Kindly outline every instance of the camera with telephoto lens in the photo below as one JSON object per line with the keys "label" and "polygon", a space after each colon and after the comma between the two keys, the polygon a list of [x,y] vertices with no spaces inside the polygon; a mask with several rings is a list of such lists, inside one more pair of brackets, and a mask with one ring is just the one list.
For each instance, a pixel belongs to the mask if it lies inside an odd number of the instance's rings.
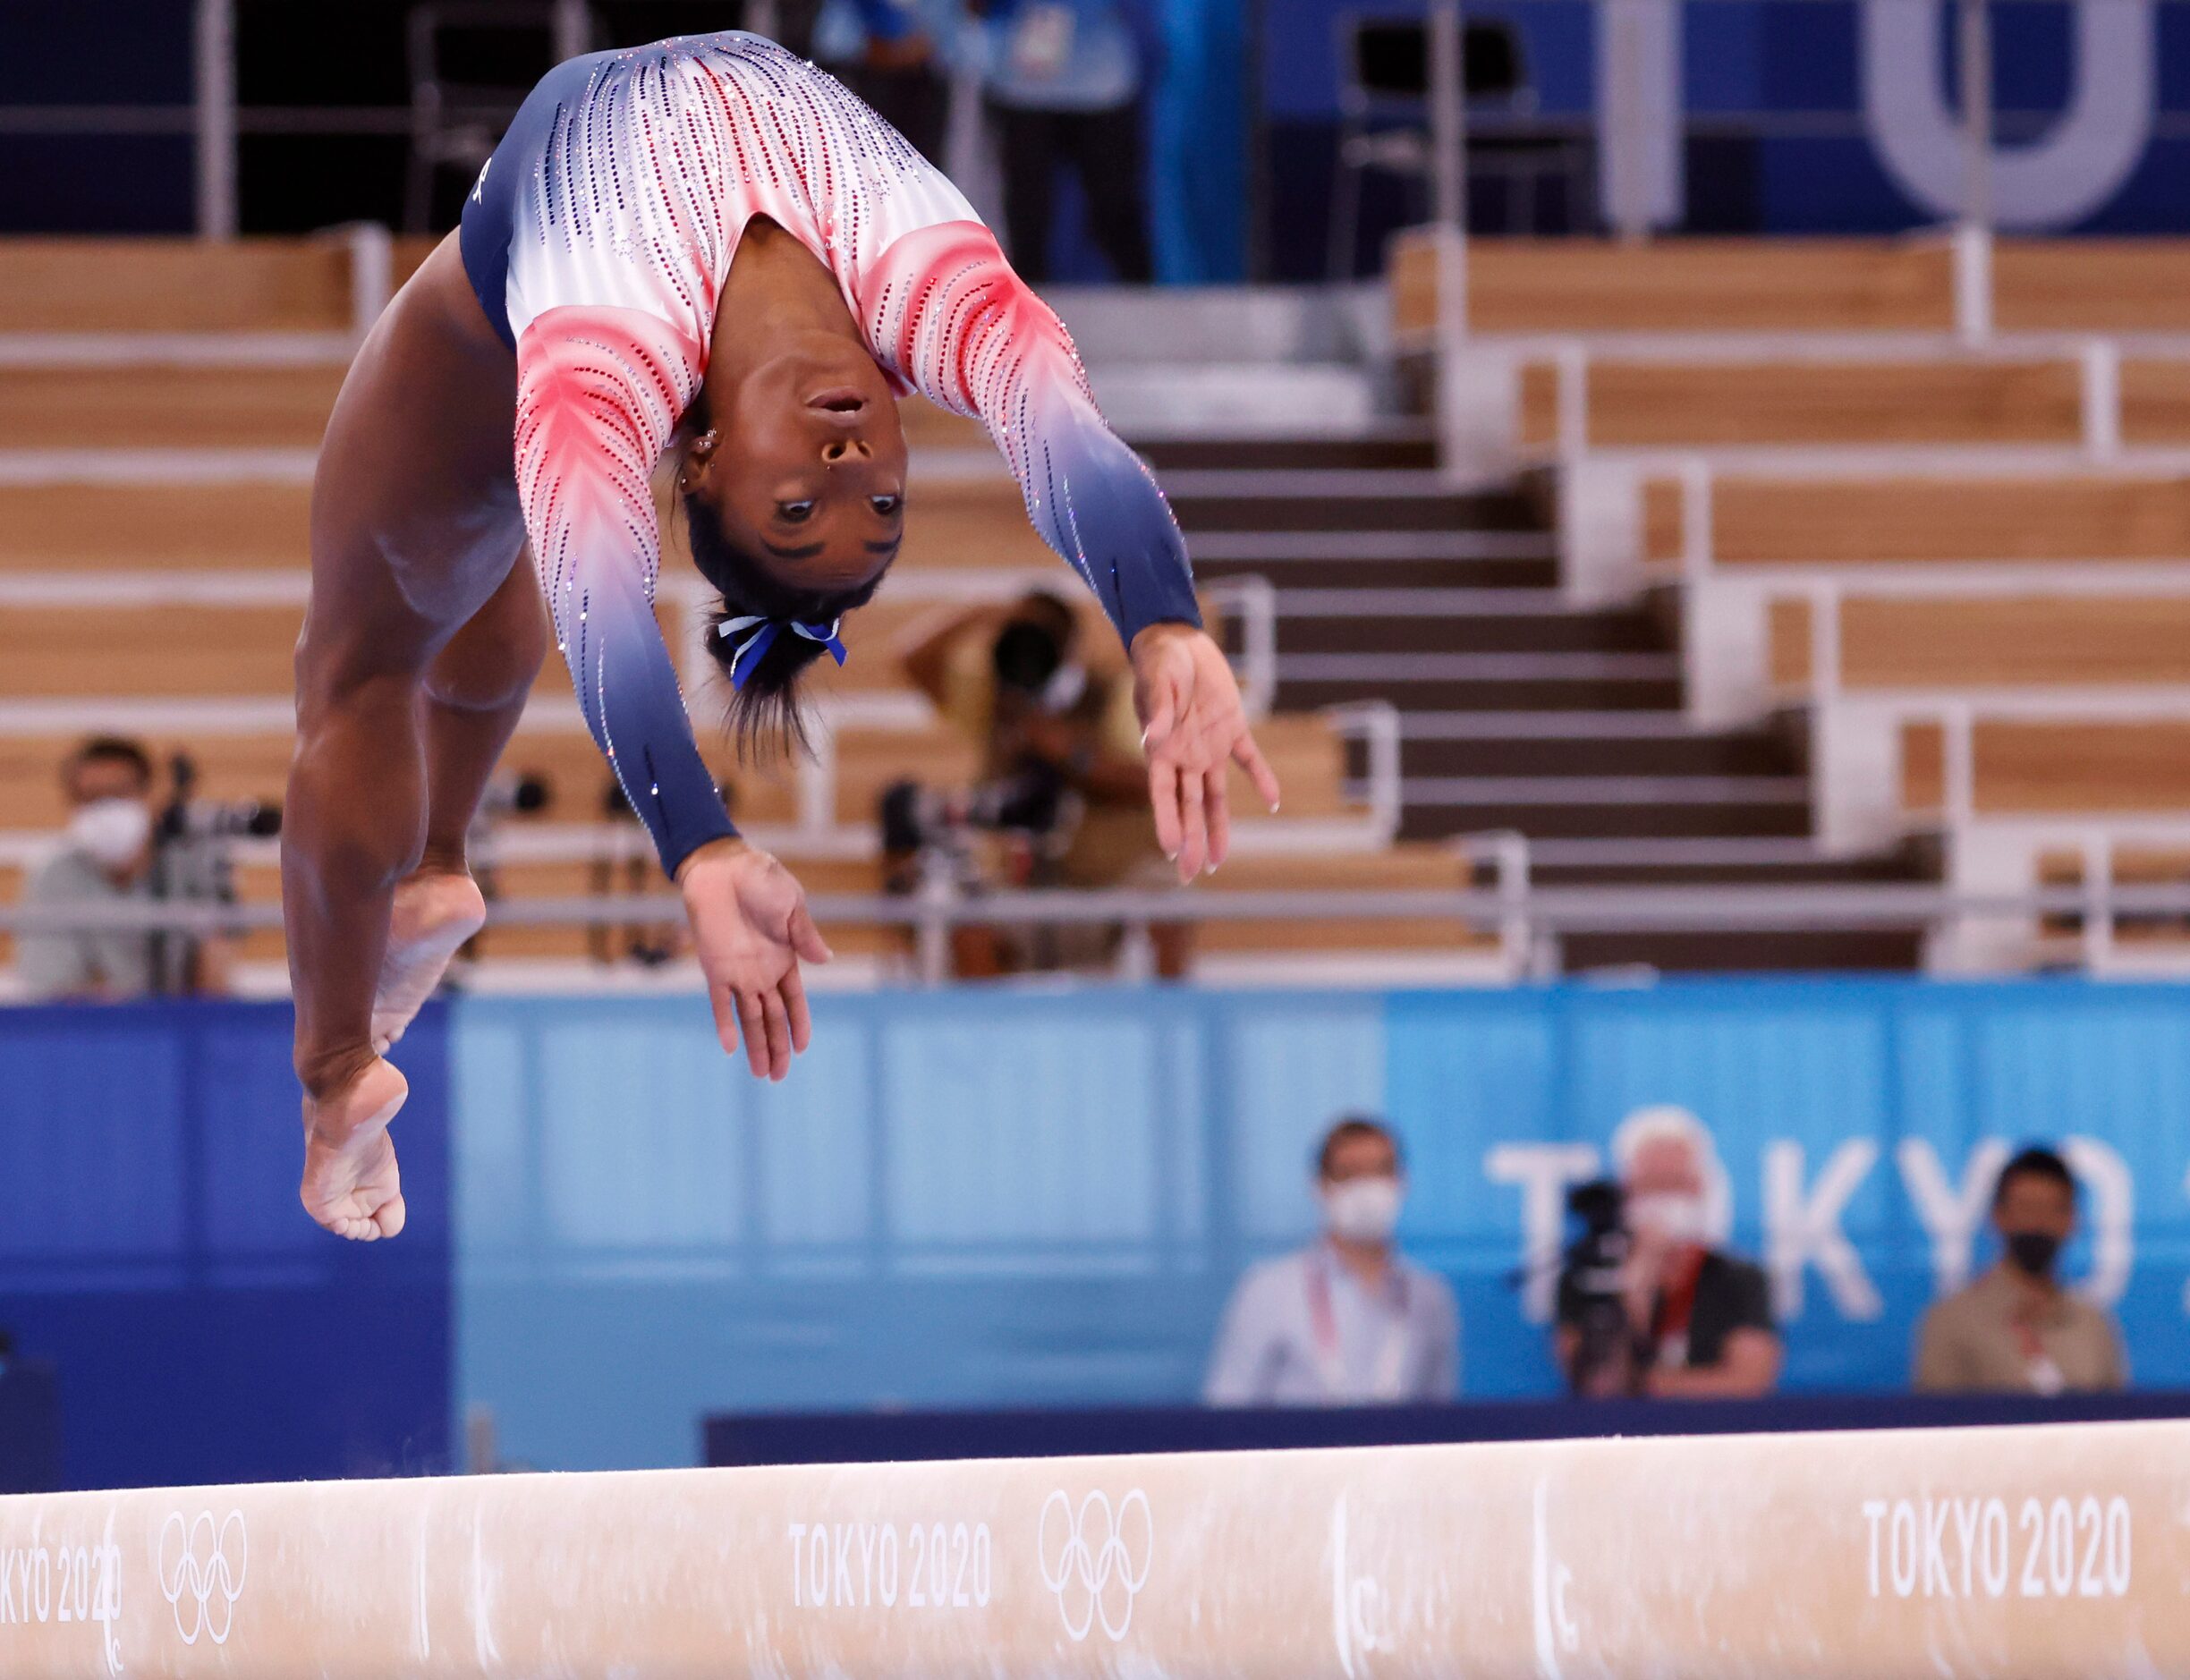
{"label": "camera with telephoto lens", "polygon": [[896,893],[912,892],[917,886],[947,882],[966,892],[984,885],[974,836],[984,831],[1023,841],[1037,870],[1060,849],[1078,823],[1082,803],[1062,775],[1049,767],[1030,759],[1012,774],[962,792],[937,790],[909,779],[893,783],[881,793],[878,811],[884,856],[890,863],[884,889]]}
{"label": "camera with telephoto lens", "polygon": [[[188,753],[177,752],[170,757],[171,797],[155,822],[149,884],[156,898],[174,903],[230,904],[236,903],[233,848],[238,842],[276,837],[281,831],[281,808],[254,800],[220,801],[198,797],[199,768]],[[200,940],[184,932],[167,930],[152,936],[155,988],[164,993],[186,993],[197,984]]]}
{"label": "camera with telephoto lens", "polygon": [[547,809],[553,798],[553,784],[544,776],[536,772],[520,771],[494,776],[484,788],[475,822],[490,822],[507,816],[531,816]]}
{"label": "camera with telephoto lens", "polygon": [[254,800],[218,801],[197,797],[195,791],[199,775],[194,760],[187,754],[177,752],[170,759],[172,795],[157,825],[156,836],[162,845],[277,836],[281,830],[281,807]]}
{"label": "camera with telephoto lens", "polygon": [[1045,765],[1030,762],[1010,775],[960,793],[938,790],[912,780],[900,780],[886,788],[878,805],[883,848],[889,854],[912,853],[931,845],[949,845],[969,830],[1011,831],[1036,837],[1048,834],[1059,826],[1070,790],[1063,776]]}
{"label": "camera with telephoto lens", "polygon": [[1634,1341],[1624,1289],[1632,1240],[1625,1222],[1625,1193],[1615,1181],[1601,1178],[1575,1186],[1566,1196],[1566,1213],[1580,1225],[1579,1234],[1565,1251],[1558,1285],[1562,1322],[1576,1334],[1566,1371],[1570,1392],[1579,1396],[1603,1392],[1609,1378],[1615,1392],[1627,1392],[1633,1382]]}

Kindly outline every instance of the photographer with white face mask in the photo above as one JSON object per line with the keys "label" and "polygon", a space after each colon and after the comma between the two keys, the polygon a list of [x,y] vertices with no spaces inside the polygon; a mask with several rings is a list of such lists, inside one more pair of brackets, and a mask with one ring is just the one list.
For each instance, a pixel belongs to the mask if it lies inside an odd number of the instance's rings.
{"label": "photographer with white face mask", "polygon": [[1668,1397],[1754,1397],[1774,1391],[1783,1351],[1771,1317],[1768,1280],[1759,1268],[1714,1246],[1719,1226],[1711,1195],[1716,1158],[1710,1134],[1694,1115],[1668,1105],[1638,1110],[1624,1122],[1613,1142],[1619,1167],[1626,1255],[1618,1283],[1628,1332],[1625,1358],[1592,1355],[1587,1370],[1577,1368],[1594,1302],[1594,1290],[1571,1273],[1560,1278],[1556,1353],[1580,1394],[1603,1397],[1636,1394]]}
{"label": "photographer with white face mask", "polygon": [[1379,1121],[1349,1116],[1332,1127],[1317,1151],[1315,1187],[1322,1212],[1323,1234],[1310,1247],[1257,1265],[1239,1283],[1227,1309],[1203,1394],[1212,1405],[1415,1404],[1451,1400],[1458,1391],[1458,1317],[1452,1291],[1444,1278],[1409,1261],[1395,1246],[1394,1236],[1405,1191],[1398,1141]]}
{"label": "photographer with white face mask", "polygon": [[[157,852],[152,801],[153,766],[143,747],[125,738],[103,736],[83,742],[63,767],[62,782],[71,815],[59,845],[26,879],[21,901],[25,906],[71,909],[150,901],[156,896],[154,873]],[[34,999],[121,999],[164,990],[208,989],[187,984],[191,975],[162,972],[181,964],[163,961],[163,943],[157,936],[140,932],[85,930],[25,934],[17,942],[16,972],[25,992]]]}

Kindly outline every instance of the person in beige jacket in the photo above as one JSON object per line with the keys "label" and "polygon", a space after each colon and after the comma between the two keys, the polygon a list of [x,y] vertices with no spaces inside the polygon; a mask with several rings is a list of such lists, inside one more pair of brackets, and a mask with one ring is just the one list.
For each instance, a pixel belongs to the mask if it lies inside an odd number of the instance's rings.
{"label": "person in beige jacket", "polygon": [[2001,1260],[1964,1288],[1933,1304],[1921,1321],[1914,1383],[1919,1391],[2055,1394],[2116,1390],[2127,1385],[2126,1362],[2118,1328],[2104,1309],[2063,1286],[2055,1275],[2058,1256],[2075,1230],[2077,1183],[2065,1160],[2052,1150],[2033,1145],[2008,1162],[1997,1183],[1991,1218],[2004,1244]]}

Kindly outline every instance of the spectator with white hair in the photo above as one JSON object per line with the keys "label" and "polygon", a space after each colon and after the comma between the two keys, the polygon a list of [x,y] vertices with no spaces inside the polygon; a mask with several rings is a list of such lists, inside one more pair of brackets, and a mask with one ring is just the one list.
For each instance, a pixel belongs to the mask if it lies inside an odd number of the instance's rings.
{"label": "spectator with white hair", "polygon": [[1615,1134],[1612,1151],[1619,1171],[1626,1255],[1616,1279],[1626,1333],[1609,1358],[1597,1352],[1579,1369],[1592,1304],[1587,1282],[1571,1270],[1560,1279],[1557,1348],[1561,1367],[1575,1376],[1576,1391],[1597,1395],[1636,1394],[1667,1397],[1753,1397],[1770,1394],[1778,1384],[1783,1349],[1772,1319],[1768,1281],[1760,1268],[1716,1245],[1725,1236],[1726,1182],[1710,1132],[1693,1113],[1674,1105],[1657,1105],[1632,1112]]}

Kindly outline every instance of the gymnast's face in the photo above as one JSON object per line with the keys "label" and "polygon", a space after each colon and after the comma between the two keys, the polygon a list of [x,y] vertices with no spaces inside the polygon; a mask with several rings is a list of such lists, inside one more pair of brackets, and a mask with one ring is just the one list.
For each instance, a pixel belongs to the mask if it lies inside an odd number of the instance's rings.
{"label": "gymnast's face", "polygon": [[861,588],[894,561],[902,536],[907,451],[893,394],[870,355],[811,335],[762,362],[735,383],[714,428],[687,444],[683,472],[692,499],[714,513],[728,540],[746,553],[765,556],[785,582],[831,593]]}

